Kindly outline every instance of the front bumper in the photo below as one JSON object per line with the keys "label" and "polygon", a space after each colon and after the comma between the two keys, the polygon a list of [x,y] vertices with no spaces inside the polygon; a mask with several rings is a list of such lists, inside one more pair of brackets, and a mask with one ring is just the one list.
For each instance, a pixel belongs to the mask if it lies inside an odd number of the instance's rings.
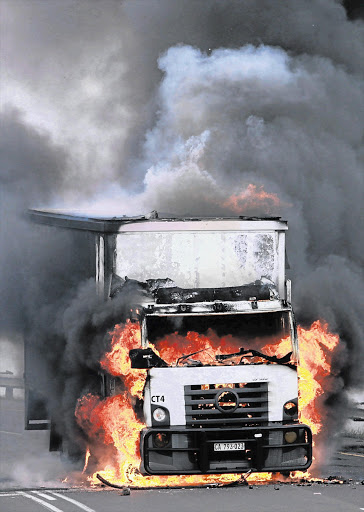
{"label": "front bumper", "polygon": [[[267,472],[305,470],[312,464],[312,433],[308,426],[301,424],[287,425],[277,424],[267,426],[236,428],[217,428],[201,429],[181,427],[161,428],[146,428],[141,431],[141,453],[142,457],[141,472],[146,475],[196,474],[244,473],[250,470],[254,472]],[[214,451],[214,443],[243,443],[244,448],[236,451]],[[298,435],[296,441],[292,443],[285,442],[285,432],[294,432]]]}

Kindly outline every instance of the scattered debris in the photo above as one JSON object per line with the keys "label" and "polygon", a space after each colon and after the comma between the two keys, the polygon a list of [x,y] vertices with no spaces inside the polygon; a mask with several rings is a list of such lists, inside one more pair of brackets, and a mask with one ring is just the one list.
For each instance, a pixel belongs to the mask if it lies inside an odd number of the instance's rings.
{"label": "scattered debris", "polygon": [[[292,479],[284,480],[277,480],[274,482],[264,482],[254,481],[254,483],[248,481],[247,479],[252,472],[250,469],[247,473],[243,474],[235,481],[228,483],[210,483],[206,485],[194,486],[193,487],[207,488],[208,489],[244,486],[252,490],[256,486],[272,485],[274,490],[280,490],[280,487],[290,485],[300,487],[309,487],[317,485],[323,485],[327,486],[332,485],[349,485],[355,490],[357,485],[364,485],[364,480],[360,481],[355,481],[352,479],[345,479],[335,475],[329,476],[326,478],[301,478],[296,480]],[[131,487],[115,484],[105,479],[100,474],[96,474],[97,477],[101,484],[101,487],[107,486],[121,490],[120,495],[125,496],[130,495],[131,490],[146,490],[151,488],[149,487]],[[164,489],[183,489],[187,487],[183,486],[177,486],[168,486],[158,487],[159,490]],[[321,493],[313,493],[317,495]]]}
{"label": "scattered debris", "polygon": [[125,486],[117,485],[119,484],[114,484],[105,479],[99,474],[97,473],[96,477],[97,475],[98,480],[104,484],[113,488],[122,489],[122,491],[121,495],[130,495],[130,488]]}
{"label": "scattered debris", "polygon": [[245,486],[249,486],[250,489],[252,486],[250,487],[248,481],[247,482],[247,478],[252,472],[251,468],[249,471],[244,474],[243,474],[235,481],[225,484],[226,483],[218,485],[218,487],[230,487],[241,486],[241,485]]}

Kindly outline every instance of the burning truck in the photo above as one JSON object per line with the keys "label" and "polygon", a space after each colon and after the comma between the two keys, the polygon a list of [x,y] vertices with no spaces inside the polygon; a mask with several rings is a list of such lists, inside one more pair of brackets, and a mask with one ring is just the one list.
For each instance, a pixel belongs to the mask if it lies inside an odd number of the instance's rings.
{"label": "burning truck", "polygon": [[[102,300],[112,300],[123,296],[127,302],[128,318],[120,318],[124,325],[137,331],[137,344],[128,345],[128,371],[144,371],[140,393],[130,393],[131,403],[140,422],[139,442],[140,472],[144,475],[201,475],[231,473],[305,471],[312,463],[312,435],[310,427],[300,422],[298,409],[299,381],[298,377],[299,351],[296,325],[291,302],[291,283],[286,277],[285,237],[288,224],[279,218],[159,218],[157,213],[139,217],[99,218],[73,215],[47,210],[31,210],[30,215],[34,222],[85,232],[92,242],[95,259],[95,277],[97,293]],[[101,365],[99,376],[101,399],[119,395],[123,377]],[[28,378],[27,419],[28,428],[35,428],[48,420],[34,419],[34,406],[32,413],[31,382]],[[276,349],[285,346],[285,354]]]}

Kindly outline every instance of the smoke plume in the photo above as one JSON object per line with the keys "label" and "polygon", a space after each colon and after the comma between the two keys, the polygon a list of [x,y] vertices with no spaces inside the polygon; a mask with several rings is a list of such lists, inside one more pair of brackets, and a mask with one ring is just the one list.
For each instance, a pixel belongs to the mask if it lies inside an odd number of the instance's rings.
{"label": "smoke plume", "polygon": [[[294,286],[293,299],[299,322],[308,323],[323,317],[348,348],[350,356],[342,373],[345,387],[363,385],[364,343],[363,208],[364,120],[364,23],[353,3],[334,0],[292,0],[288,2],[265,0],[179,0],[155,0],[87,2],[82,0],[18,1],[3,0],[2,60],[3,76],[1,83],[3,101],[1,150],[2,220],[1,266],[4,278],[1,285],[2,335],[25,330],[39,361],[47,361],[43,383],[50,387],[50,408],[57,419],[58,429],[70,439],[82,437],[73,420],[75,401],[89,386],[108,341],[105,333],[119,318],[115,303],[99,304],[91,289],[86,238],[76,249],[74,236],[68,232],[44,233],[26,223],[21,214],[28,207],[42,205],[70,205],[107,214],[145,213],[153,209],[186,215],[261,214],[281,215],[289,221],[288,251]],[[255,190],[267,194],[259,207],[253,200]],[[238,197],[238,211],[228,202],[231,195]]]}

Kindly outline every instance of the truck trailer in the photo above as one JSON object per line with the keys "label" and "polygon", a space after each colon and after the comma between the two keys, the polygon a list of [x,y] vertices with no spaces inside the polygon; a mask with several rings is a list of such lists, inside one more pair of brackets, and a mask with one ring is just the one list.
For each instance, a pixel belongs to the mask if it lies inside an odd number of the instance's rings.
{"label": "truck trailer", "polygon": [[[233,218],[194,218],[165,216],[161,219],[156,212],[146,216],[101,218],[49,210],[33,210],[28,214],[35,223],[86,232],[93,245],[96,291],[103,300],[113,300],[116,296],[132,286],[140,294],[130,294],[130,321],[139,323],[141,335],[140,347],[132,349],[129,354],[131,368],[147,369],[143,395],[143,421],[145,426],[140,434],[140,470],[144,475],[205,474],[305,471],[312,463],[312,436],[310,428],[299,420],[299,382],[298,378],[299,350],[295,319],[291,301],[291,283],[286,277],[286,258],[285,237],[288,223],[278,218],[237,217]],[[209,348],[189,353],[186,349],[191,332],[196,336],[213,337],[214,341]],[[112,376],[103,374],[103,391],[105,395],[117,393]],[[171,339],[179,340],[172,359],[163,356]],[[275,349],[283,340],[288,348],[285,354],[278,354]]]}

